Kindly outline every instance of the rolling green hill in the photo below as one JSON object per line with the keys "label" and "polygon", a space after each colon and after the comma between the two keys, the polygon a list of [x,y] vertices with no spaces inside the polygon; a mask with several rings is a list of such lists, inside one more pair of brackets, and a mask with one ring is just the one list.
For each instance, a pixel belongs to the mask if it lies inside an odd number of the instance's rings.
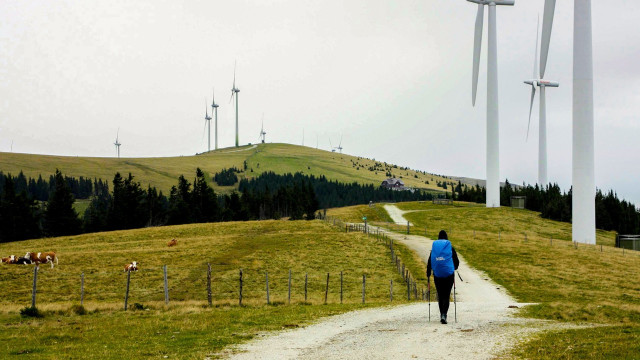
{"label": "rolling green hill", "polygon": [[[306,147],[286,144],[261,144],[249,146],[222,149],[194,156],[189,156],[158,158],[119,158],[73,157],[10,153],[0,153],[0,171],[16,175],[22,170],[27,177],[48,176],[54,173],[57,167],[65,176],[99,178],[110,182],[117,171],[123,174],[131,173],[144,187],[149,184],[167,193],[171,187],[176,184],[179,176],[184,174],[189,180],[195,176],[195,171],[199,166],[209,178],[224,168],[235,167],[243,170],[245,160],[247,164],[247,170],[242,176],[250,178],[267,171],[272,171],[279,174],[301,172],[305,174],[318,176],[323,175],[332,180],[378,185],[385,179],[388,169],[395,177],[402,178],[407,186],[433,190],[443,190],[435,185],[437,181],[453,181],[433,175],[384,164],[373,160]],[[229,192],[233,187],[216,187],[216,191]]]}

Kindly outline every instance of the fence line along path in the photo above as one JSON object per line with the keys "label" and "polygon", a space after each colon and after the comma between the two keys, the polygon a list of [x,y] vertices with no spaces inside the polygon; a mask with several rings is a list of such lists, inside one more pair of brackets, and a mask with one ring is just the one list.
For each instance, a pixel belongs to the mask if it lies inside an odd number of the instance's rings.
{"label": "fence line along path", "polygon": [[[233,359],[250,359],[349,358],[385,359],[392,358],[415,358],[419,359],[456,358],[490,359],[514,345],[519,338],[538,331],[565,326],[552,322],[514,317],[516,307],[527,305],[518,303],[489,279],[487,275],[472,268],[460,257],[460,273],[465,282],[456,279],[458,323],[454,322],[454,303],[449,309],[449,325],[440,325],[437,302],[432,302],[430,323],[428,304],[423,302],[400,306],[357,311],[329,318],[303,328],[270,334],[228,351],[225,355]],[[415,251],[425,263],[431,248],[432,240],[422,236],[386,232],[387,236]],[[370,232],[379,231],[377,227],[371,227]],[[406,224],[404,217],[397,222]]]}

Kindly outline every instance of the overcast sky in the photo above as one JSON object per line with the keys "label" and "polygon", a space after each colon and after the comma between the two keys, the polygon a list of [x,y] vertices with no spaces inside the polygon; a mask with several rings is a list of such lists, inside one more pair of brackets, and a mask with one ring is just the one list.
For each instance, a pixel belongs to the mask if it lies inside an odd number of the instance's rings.
{"label": "overcast sky", "polygon": [[[219,108],[219,138],[221,147],[234,145],[234,113],[230,101],[234,63],[237,59],[237,84],[240,89],[240,143],[258,142],[262,113],[268,142],[301,143],[304,130],[305,145],[329,150],[330,139],[336,147],[342,135],[344,152],[441,174],[485,178],[486,134],[486,19],[477,106],[471,107],[471,77],[473,30],[477,6],[464,0],[383,1],[379,0],[319,1],[298,0],[170,1],[0,1],[0,151],[27,153],[115,157],[114,141],[119,127],[122,157],[145,157],[189,155],[206,150],[204,127],[205,98],[210,105],[213,86]],[[640,144],[640,8],[634,0],[593,1],[596,168],[596,186],[617,191],[619,195],[640,205]],[[526,136],[530,88],[521,82],[532,77],[537,15],[543,11],[543,0],[516,0],[515,7],[498,6],[498,37],[500,116],[500,177],[516,183],[535,183],[537,176],[537,99],[528,142]],[[572,59],[573,1],[558,1],[546,77],[560,82],[560,88],[547,90],[549,179],[568,189],[571,183]]]}

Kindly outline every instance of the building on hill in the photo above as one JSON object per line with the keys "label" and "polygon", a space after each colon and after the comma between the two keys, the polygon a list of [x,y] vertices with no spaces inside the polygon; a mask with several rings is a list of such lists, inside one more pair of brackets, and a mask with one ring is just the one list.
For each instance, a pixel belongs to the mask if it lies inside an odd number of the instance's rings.
{"label": "building on hill", "polygon": [[402,190],[407,190],[403,181],[399,179],[393,178],[391,178],[384,180],[380,186],[389,189],[401,191]]}

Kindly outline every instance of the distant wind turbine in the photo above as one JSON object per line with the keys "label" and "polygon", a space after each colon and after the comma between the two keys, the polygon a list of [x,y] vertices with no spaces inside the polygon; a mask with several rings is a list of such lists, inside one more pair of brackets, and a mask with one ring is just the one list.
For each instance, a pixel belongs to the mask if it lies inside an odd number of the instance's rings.
{"label": "distant wind turbine", "polygon": [[230,104],[233,100],[235,95],[236,114],[235,115],[236,120],[235,127],[236,130],[235,145],[237,148],[239,145],[239,136],[238,115],[238,94],[241,90],[236,87],[236,66],[234,63],[234,75],[233,86],[231,90],[232,94],[231,95]]}
{"label": "distant wind turbine", "polygon": [[211,120],[212,118],[209,116],[208,111],[208,106],[206,98],[205,101],[205,126],[208,125],[208,150],[209,152],[211,151],[210,144],[211,146],[210,142]]}
{"label": "distant wind turbine", "polygon": [[261,129],[259,138],[261,139],[261,143],[265,144],[265,140],[266,132],[264,130],[264,113],[262,116]]}
{"label": "distant wind turbine", "polygon": [[[538,37],[536,38],[533,77],[531,80],[524,81],[525,84],[531,85],[531,98],[529,120],[527,131],[527,140],[529,135],[529,129],[533,105],[536,93],[536,87],[540,88],[539,131],[538,166],[538,184],[544,187],[548,184],[547,169],[547,143],[546,120],[546,87],[559,87],[559,82],[543,80],[546,66],[543,66],[546,62],[548,56],[549,44],[551,32],[551,28],[553,17],[553,12],[547,14],[547,6],[545,6],[545,12],[544,25],[550,28],[543,28],[543,35],[541,47],[542,52],[540,62],[540,76],[538,76]],[[551,16],[551,21],[546,17]],[[550,4],[548,0],[546,5]]]}
{"label": "distant wind turbine", "polygon": [[119,128],[118,128],[116,140],[115,140],[114,144],[116,147],[117,153],[117,157],[120,158],[120,149],[121,143],[119,141]]}
{"label": "distant wind turbine", "polygon": [[342,135],[341,137],[340,142],[338,147],[336,148],[342,155],[342,151],[343,149],[341,145],[342,139]]}
{"label": "distant wind turbine", "polygon": [[487,96],[487,134],[486,207],[500,207],[499,155],[499,112],[498,89],[497,42],[496,5],[514,5],[515,0],[466,0],[478,4],[475,28],[473,62],[472,95],[472,103],[475,107],[477,91],[484,17],[484,6],[489,5],[488,51]]}
{"label": "distant wind turbine", "polygon": [[215,103],[215,90],[213,90],[211,108],[212,106],[212,115],[214,115],[215,119],[215,126],[214,124],[215,132],[215,148],[217,151],[218,147],[218,116],[217,112],[219,105]]}

